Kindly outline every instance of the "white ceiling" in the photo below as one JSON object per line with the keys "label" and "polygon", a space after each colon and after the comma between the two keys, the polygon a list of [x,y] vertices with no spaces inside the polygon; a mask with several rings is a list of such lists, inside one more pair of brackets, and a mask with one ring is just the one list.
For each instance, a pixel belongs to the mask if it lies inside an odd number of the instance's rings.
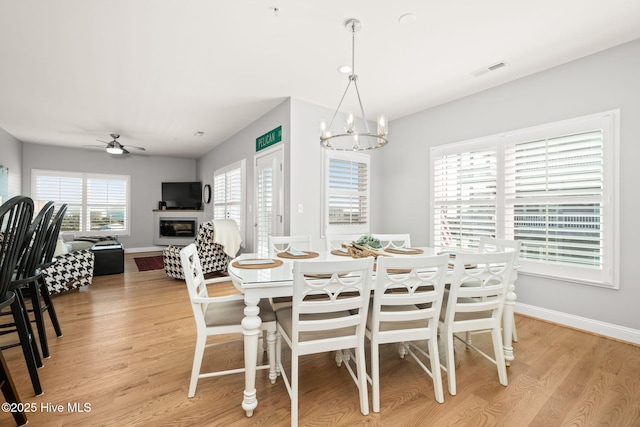
{"label": "white ceiling", "polygon": [[[343,26],[347,18],[359,18],[363,27],[356,37],[356,72],[365,110],[371,120],[382,113],[394,119],[540,71],[640,37],[640,1],[636,0],[265,0],[0,0],[0,127],[24,142],[78,147],[110,140],[109,133],[118,132],[124,145],[146,146],[147,154],[197,158],[290,96],[335,110],[348,80],[336,68],[351,61],[351,35]],[[509,66],[475,78],[475,71],[504,60]],[[417,19],[411,25],[400,25],[399,16],[412,12]],[[96,155],[106,155],[96,148]]]}

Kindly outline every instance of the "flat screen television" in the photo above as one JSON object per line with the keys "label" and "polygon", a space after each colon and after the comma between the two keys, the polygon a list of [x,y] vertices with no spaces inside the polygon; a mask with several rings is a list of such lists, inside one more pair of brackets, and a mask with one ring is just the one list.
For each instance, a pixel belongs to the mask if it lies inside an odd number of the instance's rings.
{"label": "flat screen television", "polygon": [[167,209],[191,209],[198,210],[202,209],[202,182],[162,182],[162,199],[165,204]]}

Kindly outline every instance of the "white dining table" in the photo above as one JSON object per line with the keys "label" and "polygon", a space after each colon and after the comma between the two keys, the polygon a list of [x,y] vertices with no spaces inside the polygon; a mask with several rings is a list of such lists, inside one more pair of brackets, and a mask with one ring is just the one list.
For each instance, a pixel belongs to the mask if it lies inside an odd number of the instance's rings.
{"label": "white dining table", "polygon": [[[249,253],[242,254],[229,263],[228,271],[236,288],[244,294],[245,309],[242,324],[244,344],[245,385],[242,407],[250,418],[258,404],[256,386],[256,371],[259,339],[261,335],[261,321],[258,304],[261,298],[292,297],[293,287],[293,268],[294,262],[299,260],[310,261],[337,261],[350,259],[350,256],[336,255],[328,251],[316,251],[318,256],[311,258],[287,258],[275,256],[269,257],[263,254]],[[514,358],[512,344],[513,307],[515,300],[515,293],[510,289],[504,311],[503,343],[506,360],[510,363]],[[420,247],[421,252],[418,256],[436,255],[442,251],[438,248]],[[260,268],[260,263],[266,260],[273,259],[283,263],[275,267],[264,264],[265,268]],[[408,257],[417,255],[382,252],[389,256],[398,257]],[[247,263],[240,267],[239,263]]]}

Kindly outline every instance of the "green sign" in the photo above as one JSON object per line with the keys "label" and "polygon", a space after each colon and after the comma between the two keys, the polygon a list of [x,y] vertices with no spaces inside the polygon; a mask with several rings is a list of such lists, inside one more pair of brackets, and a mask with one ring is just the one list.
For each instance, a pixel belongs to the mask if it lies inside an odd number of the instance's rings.
{"label": "green sign", "polygon": [[282,140],[282,125],[276,128],[261,136],[256,139],[256,152],[266,148],[279,142]]}

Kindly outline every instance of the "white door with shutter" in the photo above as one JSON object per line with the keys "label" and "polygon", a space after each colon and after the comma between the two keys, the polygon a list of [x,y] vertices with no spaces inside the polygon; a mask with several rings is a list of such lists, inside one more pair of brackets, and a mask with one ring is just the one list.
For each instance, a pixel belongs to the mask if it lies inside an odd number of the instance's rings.
{"label": "white door with shutter", "polygon": [[267,254],[268,250],[268,235],[282,235],[284,231],[284,210],[283,169],[283,153],[281,148],[271,150],[267,150],[263,153],[258,153],[255,158],[255,207],[255,252]]}

